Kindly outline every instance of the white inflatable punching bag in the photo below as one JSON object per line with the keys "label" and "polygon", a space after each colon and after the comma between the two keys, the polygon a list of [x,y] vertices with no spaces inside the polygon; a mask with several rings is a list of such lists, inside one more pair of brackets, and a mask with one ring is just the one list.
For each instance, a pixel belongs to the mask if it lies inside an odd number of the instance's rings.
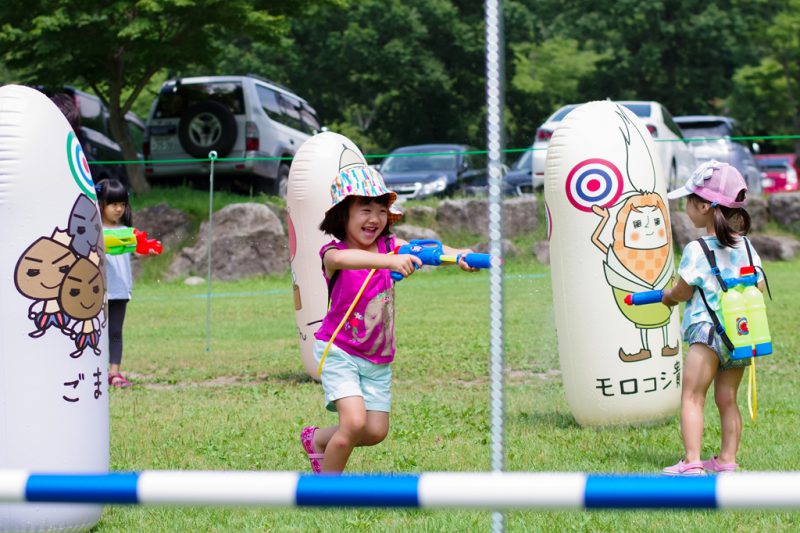
{"label": "white inflatable punching bag", "polygon": [[[0,469],[17,469],[35,472],[108,472],[109,460],[109,427],[107,373],[108,357],[103,304],[106,291],[102,227],[89,168],[78,140],[61,111],[44,94],[27,87],[8,85],[0,89],[0,266]],[[86,531],[98,522],[103,507],[96,505],[28,504],[0,504],[0,531]]]}
{"label": "white inflatable punching bag", "polygon": [[561,369],[568,403],[578,424],[596,426],[656,421],[677,413],[680,401],[682,356],[680,352],[679,311],[658,303],[631,307],[624,302],[626,294],[661,289],[671,284],[674,273],[673,243],[666,199],[666,177],[661,174],[652,136],[638,118],[625,107],[608,101],[586,103],[569,113],[552,137],[548,150],[545,178],[545,195],[549,226],[552,282]]}
{"label": "white inflatable punching bag", "polygon": [[287,192],[289,240],[294,301],[302,361],[309,376],[318,381],[317,364],[313,356],[314,334],[319,328],[327,309],[328,291],[322,271],[322,265],[319,251],[323,245],[334,238],[319,231],[319,226],[331,204],[330,190],[333,179],[342,171],[355,166],[367,166],[364,156],[352,141],[338,133],[324,132],[309,138],[295,154],[290,171]]}

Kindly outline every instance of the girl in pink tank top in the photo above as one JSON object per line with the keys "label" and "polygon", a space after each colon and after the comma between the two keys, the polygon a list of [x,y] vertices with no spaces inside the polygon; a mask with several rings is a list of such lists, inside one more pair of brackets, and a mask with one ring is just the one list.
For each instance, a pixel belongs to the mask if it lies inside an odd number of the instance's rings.
{"label": "girl in pink tank top", "polygon": [[[394,290],[391,272],[397,272],[408,278],[422,263],[413,255],[392,253],[395,248],[407,243],[390,235],[390,225],[403,216],[392,207],[397,195],[387,189],[380,174],[365,164],[345,166],[334,179],[331,188],[332,204],[319,228],[336,239],[323,246],[320,251],[323,273],[330,288],[330,307],[316,336],[315,353],[318,363],[325,352],[321,377],[327,408],[338,413],[339,425],[323,428],[309,426],[302,429],[301,440],[314,472],[343,472],[353,448],[374,445],[383,441],[388,433],[391,395],[391,363],[395,354],[394,321]],[[445,253],[460,254],[468,251],[445,247]],[[368,277],[368,281],[352,310],[347,313]],[[463,270],[474,271],[462,260],[459,265]]]}

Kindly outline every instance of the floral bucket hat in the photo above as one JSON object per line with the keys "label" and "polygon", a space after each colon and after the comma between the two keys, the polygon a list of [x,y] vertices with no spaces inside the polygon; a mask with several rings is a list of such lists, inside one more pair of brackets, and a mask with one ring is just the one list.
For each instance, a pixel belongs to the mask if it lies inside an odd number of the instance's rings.
{"label": "floral bucket hat", "polygon": [[390,225],[396,222],[402,217],[402,212],[393,206],[397,198],[397,194],[386,187],[382,175],[374,168],[361,164],[342,169],[333,179],[330,190],[331,196],[331,208],[341,202],[348,196],[379,197],[389,194],[389,213],[388,217]]}

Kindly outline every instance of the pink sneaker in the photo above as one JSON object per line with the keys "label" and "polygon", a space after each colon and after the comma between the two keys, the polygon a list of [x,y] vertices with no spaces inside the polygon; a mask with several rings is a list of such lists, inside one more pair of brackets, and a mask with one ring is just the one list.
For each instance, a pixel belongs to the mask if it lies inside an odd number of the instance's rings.
{"label": "pink sneaker", "polygon": [[689,463],[685,463],[681,459],[677,464],[663,468],[663,474],[669,476],[685,476],[690,477],[705,476],[706,474],[703,463],[699,461]]}
{"label": "pink sneaker", "polygon": [[307,427],[304,427],[301,433],[301,441],[303,448],[307,454],[310,464],[312,470],[315,474],[319,474],[321,471],[321,465],[320,460],[324,459],[324,454],[316,453],[314,446],[314,435],[318,427],[314,426]]}
{"label": "pink sneaker", "polygon": [[722,464],[717,461],[718,456],[714,456],[706,461],[702,461],[702,465],[704,469],[710,472],[717,473],[730,472],[734,472],[738,469],[739,465],[736,463],[728,463]]}

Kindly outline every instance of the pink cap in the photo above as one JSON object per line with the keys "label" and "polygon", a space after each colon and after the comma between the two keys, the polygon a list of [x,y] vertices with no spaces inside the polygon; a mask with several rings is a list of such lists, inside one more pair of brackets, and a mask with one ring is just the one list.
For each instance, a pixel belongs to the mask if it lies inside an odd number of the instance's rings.
{"label": "pink cap", "polygon": [[[675,199],[694,194],[714,204],[718,204],[731,208],[740,208],[744,206],[746,199],[747,186],[744,179],[738,170],[729,164],[711,160],[699,166],[688,180],[684,186],[667,194],[668,199]],[[741,201],[736,201],[742,191],[744,194]]]}

